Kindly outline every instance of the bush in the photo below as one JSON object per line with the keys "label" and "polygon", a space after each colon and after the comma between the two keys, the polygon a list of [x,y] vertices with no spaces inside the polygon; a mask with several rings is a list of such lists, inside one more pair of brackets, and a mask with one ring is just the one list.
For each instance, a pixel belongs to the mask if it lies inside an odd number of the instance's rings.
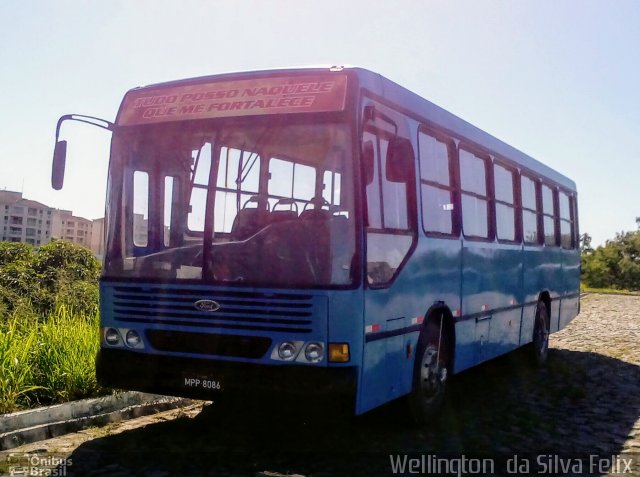
{"label": "bush", "polygon": [[21,243],[0,242],[0,318],[6,319],[15,309],[29,307],[37,314],[46,315],[53,313],[59,304],[83,314],[92,314],[98,310],[98,281],[100,265],[90,250],[67,241],[54,241],[38,248]]}
{"label": "bush", "polygon": [[621,290],[640,290],[640,231],[617,233],[615,239],[607,241],[605,245],[596,248],[595,250],[583,253],[582,258],[582,280],[588,286],[594,288],[611,288]]}
{"label": "bush", "polygon": [[95,375],[95,357],[99,348],[98,289],[99,263],[88,249],[68,242],[56,241],[38,248],[22,243],[0,242],[0,414],[40,404],[48,404],[94,396],[107,391],[98,387]]}

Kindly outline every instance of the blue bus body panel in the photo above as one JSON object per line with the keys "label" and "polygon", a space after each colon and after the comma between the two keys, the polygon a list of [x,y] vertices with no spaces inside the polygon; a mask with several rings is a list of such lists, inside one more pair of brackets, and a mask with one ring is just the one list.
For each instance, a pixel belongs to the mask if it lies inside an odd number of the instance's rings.
{"label": "blue bus body panel", "polygon": [[475,347],[473,360],[464,362],[455,361],[455,371],[459,371],[473,364],[482,362],[514,349],[519,345],[520,337],[521,313],[519,305],[522,278],[521,251],[519,246],[511,245],[498,245],[494,243],[465,240],[463,245],[462,268],[462,320],[475,323]]}
{"label": "blue bus body panel", "polygon": [[[351,366],[358,365],[362,362],[362,355],[364,339],[364,326],[363,291],[361,289],[333,291],[328,292],[329,300],[328,342],[335,343],[348,343],[350,351],[350,360],[347,364]],[[340,366],[340,364],[335,363],[331,363],[330,366]]]}
{"label": "blue bus body panel", "polygon": [[365,333],[361,384],[359,388],[357,408],[359,414],[411,391],[416,346],[422,327],[421,323],[427,312],[436,302],[445,300],[449,303],[459,305],[460,289],[460,240],[427,239],[420,240],[410,259],[390,287],[378,289],[367,289],[365,293],[365,327],[379,327]]}
{"label": "blue bus body panel", "polygon": [[579,312],[580,297],[579,299],[581,260],[580,254],[573,250],[562,250],[563,284],[562,295],[567,297],[561,299],[558,328],[559,330],[563,329]]}
{"label": "blue bus body panel", "polygon": [[[184,357],[203,357],[203,354],[190,352],[187,344],[183,349],[163,350],[161,346],[153,346],[150,342],[150,336],[155,331],[163,331],[210,334],[222,334],[248,338],[255,337],[267,337],[273,341],[261,357],[244,357],[239,354],[225,356],[213,353],[204,356],[209,358],[276,365],[293,365],[298,363],[271,360],[271,354],[277,343],[288,340],[295,341],[315,341],[326,342],[328,336],[329,298],[327,293],[305,291],[226,288],[192,284],[165,284],[110,282],[102,280],[101,285],[101,326],[138,330],[145,343],[144,349],[134,350],[141,353],[170,355]],[[220,309],[214,312],[200,311],[193,306],[197,300],[213,300],[220,304]],[[336,326],[339,334],[340,327]]]}
{"label": "blue bus body panel", "polygon": [[[418,225],[418,245],[403,269],[388,289],[365,289],[365,326],[376,326],[379,331],[365,334],[362,376],[357,408],[360,413],[410,391],[414,360],[407,352],[409,346],[415,350],[421,327],[412,326],[412,318],[422,316],[436,303],[442,303],[454,314],[455,328],[454,372],[458,372],[513,350],[532,341],[536,304],[542,292],[550,295],[551,332],[560,329],[577,314],[579,282],[579,254],[577,250],[564,250],[559,247],[529,246],[469,239],[436,239],[426,236]],[[575,183],[567,177],[419,96],[375,73],[356,68],[359,85],[370,102],[383,103],[382,113],[393,116],[402,135],[410,139],[417,156],[417,131],[420,124],[431,126],[457,140],[462,140],[510,163],[520,171],[525,170],[535,176],[540,176],[575,194]],[[420,198],[420,185],[416,184],[416,193]]]}

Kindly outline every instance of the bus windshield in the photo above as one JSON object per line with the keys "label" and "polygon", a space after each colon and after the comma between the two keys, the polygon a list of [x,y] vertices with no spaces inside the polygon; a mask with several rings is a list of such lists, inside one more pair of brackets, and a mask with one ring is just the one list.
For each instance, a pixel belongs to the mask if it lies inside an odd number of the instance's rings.
{"label": "bus windshield", "polygon": [[350,285],[354,279],[355,227],[351,134],[347,124],[326,122],[302,123],[272,117],[268,122],[249,119],[229,121],[194,121],[121,129],[114,136],[109,183],[107,242],[104,276],[111,278],[134,278],[167,281],[190,280],[239,285],[275,287],[321,287]]}

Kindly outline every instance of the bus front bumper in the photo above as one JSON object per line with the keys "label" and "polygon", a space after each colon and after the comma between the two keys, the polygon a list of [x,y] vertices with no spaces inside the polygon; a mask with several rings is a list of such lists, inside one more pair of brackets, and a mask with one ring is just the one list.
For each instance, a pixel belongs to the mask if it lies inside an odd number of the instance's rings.
{"label": "bus front bumper", "polygon": [[98,381],[102,386],[201,399],[219,399],[226,395],[233,396],[252,394],[327,396],[354,398],[356,390],[357,367],[326,367],[302,365],[264,365],[216,360],[152,355],[117,349],[109,349],[101,348],[97,356],[96,371]]}

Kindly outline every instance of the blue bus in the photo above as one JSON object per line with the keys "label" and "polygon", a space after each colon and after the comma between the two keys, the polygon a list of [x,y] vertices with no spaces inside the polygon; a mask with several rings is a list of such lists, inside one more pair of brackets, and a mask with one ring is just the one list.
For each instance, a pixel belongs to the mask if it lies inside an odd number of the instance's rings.
{"label": "blue bus", "polygon": [[58,122],[52,179],[53,188],[62,188],[67,141],[60,140],[60,127],[67,119],[88,122],[112,131],[106,203],[105,252],[101,283],[101,344],[97,362],[97,378],[105,386],[204,398],[272,390],[346,396],[357,415],[405,395],[416,422],[426,423],[442,402],[449,376],[526,345],[533,361],[542,365],[547,358],[549,334],[565,327],[579,312],[579,275],[577,191],[574,181],[382,76],[361,68],[334,67],[246,72],[189,79],[136,88],[126,93],[114,123],[87,116],[65,115]]}

